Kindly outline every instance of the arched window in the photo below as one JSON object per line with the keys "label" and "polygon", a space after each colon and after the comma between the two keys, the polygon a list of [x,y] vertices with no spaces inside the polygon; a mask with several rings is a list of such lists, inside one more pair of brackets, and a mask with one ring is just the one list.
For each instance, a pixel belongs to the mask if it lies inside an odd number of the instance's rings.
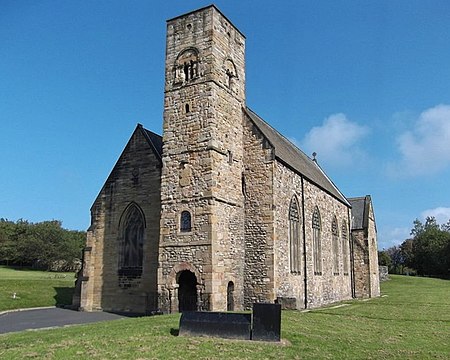
{"label": "arched window", "polygon": [[315,275],[322,275],[322,265],[321,242],[321,222],[319,210],[316,206],[314,211],[312,219],[313,241],[313,250],[314,272]]}
{"label": "arched window", "polygon": [[333,263],[333,271],[334,275],[339,275],[339,242],[338,225],[336,217],[334,217],[332,223],[332,243]]}
{"label": "arched window", "polygon": [[300,220],[300,216],[298,203],[295,195],[291,200],[289,210],[289,230],[290,252],[290,269],[292,273],[301,273],[301,255],[300,232],[300,225],[299,227]]}
{"label": "arched window", "polygon": [[227,286],[227,311],[234,311],[234,283],[231,281],[230,280]]}
{"label": "arched window", "polygon": [[348,265],[349,259],[349,253],[348,249],[349,249],[348,237],[347,226],[343,222],[341,231],[342,233],[342,244],[343,264],[343,271],[344,275],[348,275],[349,271],[349,263]]}
{"label": "arched window", "polygon": [[197,78],[199,75],[199,54],[197,49],[193,48],[188,48],[180,52],[176,60],[174,69],[175,71],[175,83],[185,83]]}
{"label": "arched window", "polygon": [[136,277],[142,275],[143,253],[145,222],[144,216],[142,211],[136,204],[132,203],[125,210],[121,218],[120,231],[119,267],[119,271],[120,275],[131,276]]}
{"label": "arched window", "polygon": [[190,232],[192,228],[191,219],[191,215],[189,211],[183,211],[181,212],[180,221],[180,231],[183,232]]}

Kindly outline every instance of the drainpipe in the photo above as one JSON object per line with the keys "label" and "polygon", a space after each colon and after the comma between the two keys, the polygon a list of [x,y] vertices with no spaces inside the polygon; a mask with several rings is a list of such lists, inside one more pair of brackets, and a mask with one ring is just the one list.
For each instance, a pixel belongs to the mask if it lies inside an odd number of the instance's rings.
{"label": "drainpipe", "polygon": [[306,310],[308,306],[307,291],[307,273],[306,252],[306,240],[305,219],[305,209],[304,188],[304,184],[303,177],[301,177],[302,197],[302,219],[303,241],[303,248],[304,278],[304,307]]}

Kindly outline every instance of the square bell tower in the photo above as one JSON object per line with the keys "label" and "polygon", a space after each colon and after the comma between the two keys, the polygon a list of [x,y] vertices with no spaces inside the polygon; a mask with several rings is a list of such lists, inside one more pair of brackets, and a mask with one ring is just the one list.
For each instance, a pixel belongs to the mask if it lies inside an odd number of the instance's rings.
{"label": "square bell tower", "polygon": [[244,204],[242,179],[243,167],[243,109],[245,105],[245,37],[215,6],[211,5],[167,21],[163,139],[163,165],[161,183],[161,220],[159,254],[158,287],[161,308],[165,311],[243,309],[244,245]]}

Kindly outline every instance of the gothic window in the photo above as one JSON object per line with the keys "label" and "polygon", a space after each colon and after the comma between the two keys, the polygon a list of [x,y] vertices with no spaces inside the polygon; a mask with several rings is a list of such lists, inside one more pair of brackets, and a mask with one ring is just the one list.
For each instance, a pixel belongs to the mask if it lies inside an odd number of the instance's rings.
{"label": "gothic window", "polygon": [[297,273],[297,274],[301,272],[301,255],[300,232],[300,225],[299,227],[300,220],[300,216],[298,203],[295,195],[291,200],[289,210],[289,230],[290,252],[290,269],[292,273]]}
{"label": "gothic window", "polygon": [[180,218],[180,231],[183,232],[190,232],[192,228],[191,219],[191,215],[189,211],[182,211]]}
{"label": "gothic window", "polygon": [[189,48],[182,51],[178,56],[174,67],[175,73],[175,83],[184,83],[193,80],[199,76],[199,69],[198,50],[194,48]]}
{"label": "gothic window", "polygon": [[333,263],[333,271],[334,275],[339,275],[339,242],[338,225],[336,217],[334,217],[332,223],[332,243]]}
{"label": "gothic window", "polygon": [[140,208],[132,202],[123,213],[121,222],[119,260],[119,272],[121,275],[140,276],[142,272],[144,235],[145,226],[145,222],[143,214]]}
{"label": "gothic window", "polygon": [[349,262],[349,253],[348,249],[349,249],[348,237],[347,228],[344,222],[342,225],[342,244],[343,264],[343,271],[344,275],[348,275],[349,269],[348,260]]}
{"label": "gothic window", "polygon": [[314,211],[312,219],[313,241],[313,250],[314,272],[315,275],[322,275],[322,265],[321,242],[321,222],[319,210],[316,206]]}

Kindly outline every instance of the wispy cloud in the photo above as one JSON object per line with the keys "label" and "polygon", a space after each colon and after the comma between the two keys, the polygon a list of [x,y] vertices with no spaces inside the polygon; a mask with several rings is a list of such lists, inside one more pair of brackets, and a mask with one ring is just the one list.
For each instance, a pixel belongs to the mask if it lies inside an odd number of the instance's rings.
{"label": "wispy cloud", "polygon": [[317,127],[313,127],[305,136],[301,142],[302,147],[309,155],[313,152],[317,153],[319,162],[324,162],[331,166],[347,166],[363,159],[366,155],[360,146],[360,142],[369,132],[369,128],[352,121],[348,119],[346,115],[341,113],[331,115],[323,121],[322,125]]}
{"label": "wispy cloud", "polygon": [[432,209],[428,209],[424,211],[420,214],[423,219],[426,219],[426,217],[434,217],[439,224],[443,224],[448,222],[450,219],[450,207],[439,207]]}
{"label": "wispy cloud", "polygon": [[397,144],[401,157],[397,163],[391,163],[389,167],[389,171],[392,175],[399,176],[419,176],[427,174],[432,175],[442,171],[450,165],[450,105],[439,105],[422,112],[414,124],[413,129],[403,132],[397,139]]}
{"label": "wispy cloud", "polygon": [[378,249],[386,249],[395,246],[400,245],[406,239],[410,238],[410,233],[411,229],[404,227],[397,227],[385,229],[379,234],[378,239]]}

